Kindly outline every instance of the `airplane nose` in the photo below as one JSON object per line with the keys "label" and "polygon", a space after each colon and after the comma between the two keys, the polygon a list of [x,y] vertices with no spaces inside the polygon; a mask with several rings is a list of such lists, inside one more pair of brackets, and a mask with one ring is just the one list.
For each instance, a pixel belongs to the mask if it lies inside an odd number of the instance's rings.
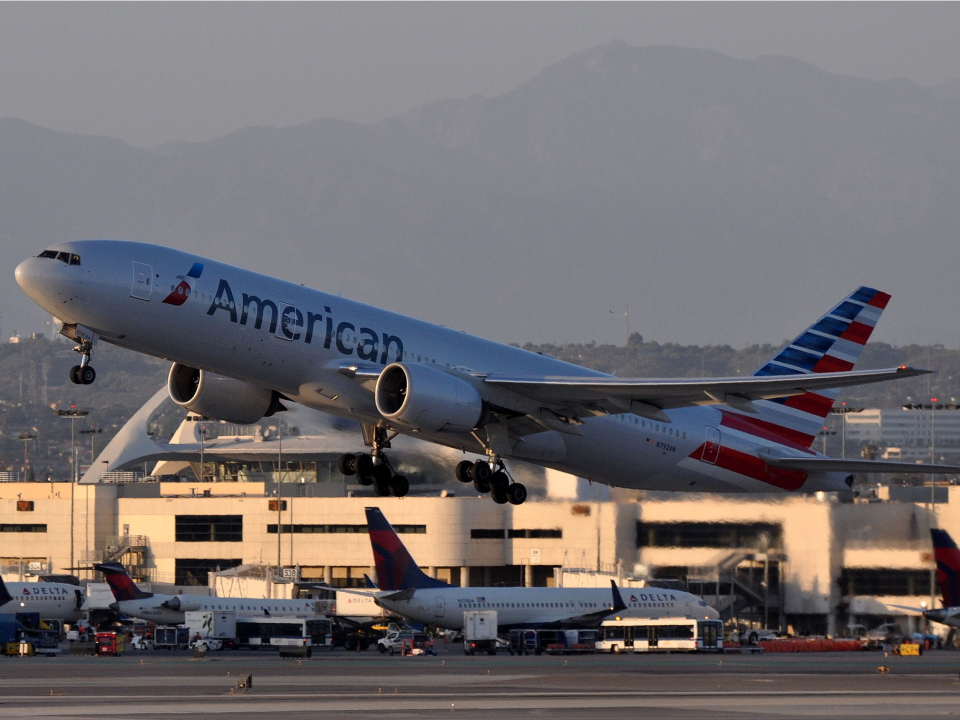
{"label": "airplane nose", "polygon": [[34,257],[23,261],[17,267],[15,271],[16,280],[18,284],[28,296],[36,302],[40,303],[43,297],[42,287],[43,283],[44,267],[43,259]]}

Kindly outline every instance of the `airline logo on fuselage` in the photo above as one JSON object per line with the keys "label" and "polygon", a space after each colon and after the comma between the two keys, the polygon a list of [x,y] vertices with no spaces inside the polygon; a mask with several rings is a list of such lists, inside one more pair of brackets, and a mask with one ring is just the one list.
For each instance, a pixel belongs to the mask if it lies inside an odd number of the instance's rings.
{"label": "airline logo on fuselage", "polygon": [[68,595],[68,592],[62,588],[56,587],[52,587],[48,588],[39,586],[35,586],[31,589],[26,587],[22,589],[22,595],[27,596],[63,596]]}
{"label": "airline logo on fuselage", "polygon": [[184,304],[192,292],[191,279],[197,279],[201,276],[204,266],[200,263],[194,263],[186,276],[180,275],[176,277],[181,281],[162,302],[166,304],[177,306]]}
{"label": "airline logo on fuselage", "polygon": [[233,291],[226,280],[220,279],[217,291],[206,314],[213,317],[219,311],[226,313],[230,322],[245,326],[252,325],[255,330],[262,330],[268,317],[266,328],[269,333],[287,341],[299,341],[309,345],[322,342],[324,350],[334,348],[345,356],[356,354],[358,358],[384,365],[403,358],[403,341],[398,337],[385,332],[380,333],[368,327],[358,327],[347,321],[335,322],[330,306],[324,306],[324,313],[304,312],[292,305],[245,293],[240,294],[240,302],[236,301]]}
{"label": "airline logo on fuselage", "polygon": [[651,593],[649,594],[643,593],[645,594],[632,594],[630,597],[630,602],[634,603],[641,602],[658,602],[677,601],[676,595],[672,594]]}

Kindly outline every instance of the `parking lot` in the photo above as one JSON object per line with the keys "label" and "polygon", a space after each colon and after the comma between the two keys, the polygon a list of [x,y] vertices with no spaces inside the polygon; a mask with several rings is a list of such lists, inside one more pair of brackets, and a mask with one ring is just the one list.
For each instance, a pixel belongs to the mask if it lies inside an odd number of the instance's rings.
{"label": "parking lot", "polygon": [[[436,657],[391,657],[372,652],[321,651],[308,660],[284,660],[271,653],[243,651],[211,653],[201,660],[186,652],[129,652],[117,659],[66,655],[55,658],[0,658],[0,717],[81,716],[156,718],[197,713],[213,719],[257,713],[285,717],[345,716],[354,713],[388,713],[393,717],[450,716],[489,717],[491,712],[511,711],[514,716],[548,715],[559,718],[655,716],[659,718],[826,717],[860,718],[947,717],[960,715],[960,653],[930,652],[919,658],[886,657],[877,652],[782,655],[621,655],[513,657],[507,655],[466,657],[454,646],[445,646]],[[237,681],[250,675],[253,681],[250,691],[237,688]]]}

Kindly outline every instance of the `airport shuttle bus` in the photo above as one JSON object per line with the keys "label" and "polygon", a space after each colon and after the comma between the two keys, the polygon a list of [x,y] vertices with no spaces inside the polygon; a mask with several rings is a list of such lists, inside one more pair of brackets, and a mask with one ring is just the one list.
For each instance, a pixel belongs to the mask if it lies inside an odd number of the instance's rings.
{"label": "airport shuttle bus", "polygon": [[237,620],[236,627],[238,645],[242,648],[258,649],[263,648],[276,649],[283,646],[322,647],[328,646],[331,639],[331,624],[328,619],[258,618]]}
{"label": "airport shuttle bus", "polygon": [[723,626],[721,621],[666,617],[668,618],[628,618],[604,621],[601,626],[601,633],[596,645],[598,651],[611,652],[721,651],[723,647]]}

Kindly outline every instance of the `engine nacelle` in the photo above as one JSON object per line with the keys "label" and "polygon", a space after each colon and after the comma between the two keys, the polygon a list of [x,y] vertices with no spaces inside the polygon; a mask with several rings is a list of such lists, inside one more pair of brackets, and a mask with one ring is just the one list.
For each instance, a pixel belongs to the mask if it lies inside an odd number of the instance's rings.
{"label": "engine nacelle", "polygon": [[470,383],[443,371],[425,365],[393,363],[382,370],[377,382],[375,396],[377,409],[385,418],[413,428],[430,432],[444,431],[457,432],[466,432],[476,427],[483,411],[482,399],[477,389]]}
{"label": "engine nacelle", "polygon": [[161,607],[175,611],[196,611],[201,609],[201,601],[194,599],[184,601],[179,597],[175,596],[159,604]]}
{"label": "engine nacelle", "polygon": [[174,402],[190,411],[202,416],[242,424],[252,424],[282,408],[278,403],[278,397],[275,392],[249,383],[213,374],[206,371],[175,363],[171,368],[168,378],[168,392]]}

